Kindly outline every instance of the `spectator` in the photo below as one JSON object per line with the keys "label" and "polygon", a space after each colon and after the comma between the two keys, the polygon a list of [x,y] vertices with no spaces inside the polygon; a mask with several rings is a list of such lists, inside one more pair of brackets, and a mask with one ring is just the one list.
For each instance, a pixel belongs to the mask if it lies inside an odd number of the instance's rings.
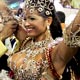
{"label": "spectator", "polygon": [[[14,18],[11,10],[8,8],[6,3],[2,0],[0,2],[0,65],[1,63],[0,68],[0,73],[2,69],[9,71],[10,71],[10,69],[7,64],[7,59],[9,54],[6,53],[10,51],[12,52],[13,51],[14,52],[18,50],[19,48],[19,42],[21,45],[21,42],[26,38],[25,34],[26,34],[22,27],[19,25],[17,20],[15,19]],[[13,46],[15,42],[16,43],[15,47],[13,50]],[[14,33],[14,37],[13,35]],[[25,38],[24,37],[25,35]]]}
{"label": "spectator", "polygon": [[59,20],[61,24],[62,30],[65,28],[65,17],[66,17],[64,12],[60,11],[57,11],[56,14],[57,15]]}

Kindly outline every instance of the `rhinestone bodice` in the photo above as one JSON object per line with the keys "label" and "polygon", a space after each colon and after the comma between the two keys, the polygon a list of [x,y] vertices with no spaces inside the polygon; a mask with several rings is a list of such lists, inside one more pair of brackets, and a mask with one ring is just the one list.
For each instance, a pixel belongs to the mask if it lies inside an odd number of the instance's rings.
{"label": "rhinestone bodice", "polygon": [[[51,77],[51,80],[53,80],[50,75],[49,75],[47,71],[48,71],[49,67],[48,61],[47,60],[45,56],[47,48],[48,48],[51,43],[52,46],[52,42],[55,40],[49,39],[46,40],[44,40],[39,42],[35,42],[35,43],[31,41],[32,42],[29,42],[26,46],[25,44],[26,48],[27,49],[22,50],[22,51],[15,54],[8,59],[8,63],[11,69],[14,71],[15,75],[15,80],[39,80],[42,76],[46,76],[46,80],[50,80]],[[55,46],[54,43],[53,46]]]}

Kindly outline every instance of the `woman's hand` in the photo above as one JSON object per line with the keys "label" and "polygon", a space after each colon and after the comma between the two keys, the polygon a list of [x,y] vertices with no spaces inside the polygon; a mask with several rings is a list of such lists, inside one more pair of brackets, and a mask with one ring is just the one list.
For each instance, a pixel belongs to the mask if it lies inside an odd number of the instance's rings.
{"label": "woman's hand", "polygon": [[73,47],[80,47],[80,10],[74,20],[67,29],[65,29],[63,34],[64,38],[64,41],[68,46]]}
{"label": "woman's hand", "polygon": [[18,23],[17,25],[17,22],[14,20],[10,20],[12,21],[9,21],[5,23],[3,28],[1,32],[0,33],[0,39],[3,41],[7,38],[9,37],[16,31]]}
{"label": "woman's hand", "polygon": [[22,25],[18,25],[18,28],[16,32],[15,31],[15,35],[20,42],[20,43],[24,43],[22,42],[27,38],[27,34],[25,30],[20,26]]}

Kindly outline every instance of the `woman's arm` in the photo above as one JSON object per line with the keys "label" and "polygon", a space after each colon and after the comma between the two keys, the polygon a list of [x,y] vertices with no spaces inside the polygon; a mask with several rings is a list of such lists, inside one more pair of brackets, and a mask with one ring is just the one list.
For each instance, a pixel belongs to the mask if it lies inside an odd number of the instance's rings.
{"label": "woman's arm", "polygon": [[[79,31],[80,23],[80,10],[77,15],[72,23],[73,24],[69,24],[71,25],[67,28],[66,28],[65,32],[66,31],[65,35],[64,36],[64,40],[57,45],[53,50],[54,55],[53,53],[52,57],[54,65],[55,68],[58,74],[62,74],[64,70],[66,65],[77,52],[79,47],[78,42],[80,42],[80,38],[79,39],[78,37],[78,41],[76,36],[80,37],[79,36],[80,36],[80,29]],[[73,43],[73,38],[74,40],[75,43]],[[77,34],[75,33],[78,32]],[[66,36],[68,37],[65,37]]]}
{"label": "woman's arm", "polygon": [[26,39],[27,35],[25,31],[21,26],[22,25],[19,25],[17,31],[16,30],[15,35],[20,42],[21,43]]}
{"label": "woman's arm", "polygon": [[63,35],[64,35],[63,38],[64,36],[64,41],[68,46],[73,47],[80,47],[80,9],[79,11],[72,23],[70,24],[68,28],[65,29]]}
{"label": "woman's arm", "polygon": [[[0,30],[0,57],[4,54],[6,54],[4,53],[8,50],[4,43],[5,39],[6,39],[12,35],[16,30],[17,25],[13,25],[16,24],[17,24],[15,20],[10,20],[12,21],[9,21],[2,25],[4,26],[2,30],[1,32]],[[2,23],[1,22],[1,24],[2,24]]]}
{"label": "woman's arm", "polygon": [[66,60],[71,58],[69,57],[73,58],[71,57],[75,55],[77,51],[80,46],[80,11],[79,11],[73,22],[72,22],[68,28],[66,28],[63,34],[64,36],[63,35],[64,39],[64,41],[60,44],[63,46],[60,46],[64,48],[60,51],[63,51],[63,55],[65,60],[68,61]]}

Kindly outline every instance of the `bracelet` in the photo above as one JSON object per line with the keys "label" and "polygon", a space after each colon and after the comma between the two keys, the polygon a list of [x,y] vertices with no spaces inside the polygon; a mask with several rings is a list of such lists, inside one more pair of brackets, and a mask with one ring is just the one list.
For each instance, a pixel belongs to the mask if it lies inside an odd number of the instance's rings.
{"label": "bracelet", "polygon": [[[79,25],[79,29],[73,33],[70,28],[70,34],[68,36],[66,29],[64,29],[63,33],[64,43],[67,43],[65,44],[71,47],[80,47],[80,35],[77,34],[80,33],[80,28],[80,24],[76,24],[78,27]],[[72,27],[71,26],[71,28],[72,28]]]}

